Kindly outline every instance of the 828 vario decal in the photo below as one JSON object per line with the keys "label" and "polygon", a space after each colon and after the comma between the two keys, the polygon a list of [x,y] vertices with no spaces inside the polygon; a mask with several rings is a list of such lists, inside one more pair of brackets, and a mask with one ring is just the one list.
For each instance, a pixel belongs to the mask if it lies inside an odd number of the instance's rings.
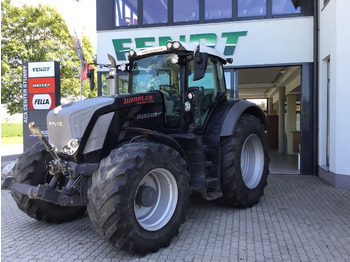
{"label": "828 vario decal", "polygon": [[151,113],[139,114],[136,116],[137,120],[144,119],[152,118],[157,117],[163,113],[160,112],[153,112],[155,113]]}

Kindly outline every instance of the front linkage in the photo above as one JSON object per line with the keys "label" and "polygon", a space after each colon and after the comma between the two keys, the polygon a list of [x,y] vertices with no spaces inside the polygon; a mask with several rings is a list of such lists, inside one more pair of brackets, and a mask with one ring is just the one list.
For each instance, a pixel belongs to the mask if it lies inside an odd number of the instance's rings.
{"label": "front linkage", "polygon": [[[78,164],[74,162],[62,160],[56,153],[54,149],[43,135],[38,127],[36,127],[34,122],[29,123],[29,129],[33,135],[37,135],[54,160],[46,162],[46,167],[47,173],[53,176],[50,182],[42,185],[35,186],[14,182],[7,180],[5,184],[8,187],[17,192],[28,196],[29,198],[47,201],[62,206],[86,206],[88,202],[86,193],[87,189],[82,187],[82,181],[93,174],[98,167],[98,163]],[[62,181],[62,177],[66,177],[67,181],[66,185],[61,189],[58,188],[58,184]],[[80,186],[79,190],[79,194],[75,194],[78,190],[78,186]]]}

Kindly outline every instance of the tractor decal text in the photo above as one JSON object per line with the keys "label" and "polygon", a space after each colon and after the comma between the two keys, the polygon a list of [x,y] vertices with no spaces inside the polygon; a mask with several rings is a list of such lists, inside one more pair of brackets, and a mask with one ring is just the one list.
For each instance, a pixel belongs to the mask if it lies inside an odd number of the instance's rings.
{"label": "tractor decal text", "polygon": [[132,103],[140,104],[149,103],[153,103],[153,96],[135,96],[137,97],[124,98],[124,105]]}
{"label": "tractor decal text", "polygon": [[157,117],[163,113],[159,112],[155,112],[153,113],[148,113],[142,114],[138,114],[137,117],[138,121],[140,119],[145,119]]}

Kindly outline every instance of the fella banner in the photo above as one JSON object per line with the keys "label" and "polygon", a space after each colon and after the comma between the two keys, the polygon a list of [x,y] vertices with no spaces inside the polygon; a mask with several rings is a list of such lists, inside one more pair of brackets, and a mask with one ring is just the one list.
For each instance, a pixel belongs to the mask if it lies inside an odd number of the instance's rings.
{"label": "fella banner", "polygon": [[47,62],[31,62],[23,63],[22,68],[22,84],[23,106],[23,134],[24,150],[26,150],[32,145],[39,141],[38,137],[30,133],[28,126],[29,123],[33,121],[41,130],[44,135],[47,136],[46,116],[49,111],[60,104],[60,79],[59,62],[53,61],[49,61]]}

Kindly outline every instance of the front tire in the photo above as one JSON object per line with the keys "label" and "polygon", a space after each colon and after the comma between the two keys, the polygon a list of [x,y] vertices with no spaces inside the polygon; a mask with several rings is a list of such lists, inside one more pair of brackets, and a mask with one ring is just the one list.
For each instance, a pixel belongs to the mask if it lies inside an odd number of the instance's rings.
{"label": "front tire", "polygon": [[[29,216],[40,221],[51,223],[60,223],[72,221],[79,218],[84,215],[87,207],[69,207],[57,205],[43,200],[31,199],[26,195],[17,192],[12,189],[12,195],[20,210],[21,210]],[[49,183],[52,176],[48,174],[45,169],[45,162],[53,160],[51,156],[46,150],[44,146],[41,142],[38,142],[20,156],[16,165],[15,165],[13,174],[15,182],[36,186],[40,184]]]}
{"label": "front tire", "polygon": [[99,169],[93,174],[91,187],[88,193],[89,200],[88,212],[95,230],[106,240],[116,247],[131,252],[142,254],[156,251],[160,248],[168,246],[172,238],[178,234],[179,227],[185,220],[185,214],[189,206],[189,199],[190,191],[189,182],[190,176],[187,170],[186,162],[181,157],[178,152],[168,146],[152,143],[130,143],[112,151],[109,156],[101,161]]}
{"label": "front tire", "polygon": [[267,177],[269,172],[268,168],[269,162],[269,149],[264,126],[258,118],[244,113],[239,120],[236,126],[233,136],[227,137],[223,139],[221,144],[222,154],[222,172],[221,185],[223,196],[219,201],[226,205],[234,207],[250,207],[257,203],[262,195],[267,184]]}

